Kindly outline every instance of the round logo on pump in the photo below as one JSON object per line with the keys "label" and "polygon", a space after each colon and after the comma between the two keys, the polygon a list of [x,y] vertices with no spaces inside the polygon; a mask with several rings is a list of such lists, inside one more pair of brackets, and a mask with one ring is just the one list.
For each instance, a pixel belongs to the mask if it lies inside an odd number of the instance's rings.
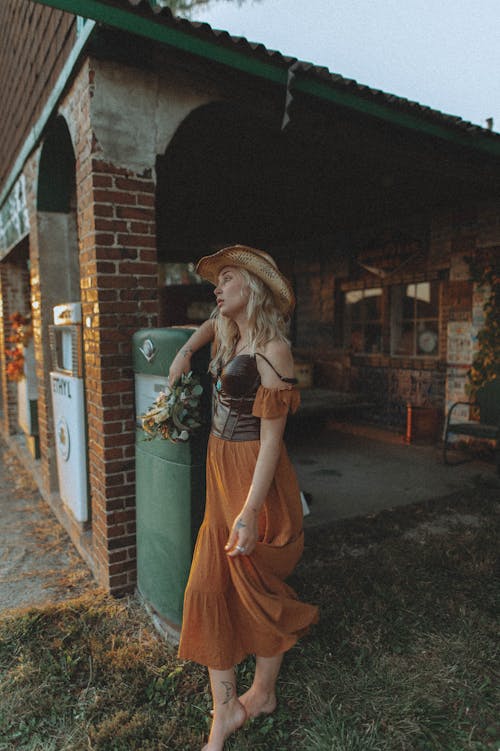
{"label": "round logo on pump", "polygon": [[142,347],[139,347],[139,350],[143,355],[148,362],[151,362],[154,358],[157,352],[156,346],[150,338],[146,338],[142,344]]}
{"label": "round logo on pump", "polygon": [[56,443],[59,452],[64,461],[68,461],[70,453],[70,435],[67,423],[64,417],[60,417],[56,429]]}

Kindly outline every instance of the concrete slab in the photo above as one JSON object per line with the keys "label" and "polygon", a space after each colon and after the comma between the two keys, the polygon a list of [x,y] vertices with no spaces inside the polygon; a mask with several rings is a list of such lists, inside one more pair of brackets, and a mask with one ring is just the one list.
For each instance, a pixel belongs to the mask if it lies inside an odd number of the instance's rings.
{"label": "concrete slab", "polygon": [[339,519],[372,513],[392,507],[442,497],[476,482],[480,476],[488,482],[498,483],[494,465],[476,461],[452,467],[443,464],[440,450],[433,446],[406,445],[400,435],[377,431],[376,436],[337,430],[324,430],[315,433],[308,431],[301,434],[297,432],[287,438],[288,451],[294,463],[302,490],[312,495],[311,514],[305,518],[305,527],[314,527]]}
{"label": "concrete slab", "polygon": [[89,570],[78,555],[65,531],[53,515],[47,504],[43,501],[31,476],[14,455],[0,442],[0,613],[16,608],[38,606],[67,599],[98,588]]}

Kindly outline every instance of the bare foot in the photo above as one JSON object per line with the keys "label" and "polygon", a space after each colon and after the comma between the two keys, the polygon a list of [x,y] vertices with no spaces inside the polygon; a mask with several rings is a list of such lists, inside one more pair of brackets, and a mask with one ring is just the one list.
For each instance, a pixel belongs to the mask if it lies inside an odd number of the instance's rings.
{"label": "bare foot", "polygon": [[237,698],[225,705],[221,705],[213,715],[212,725],[208,742],[201,751],[223,751],[224,742],[230,735],[243,726],[247,718],[246,710]]}
{"label": "bare foot", "polygon": [[245,709],[247,714],[248,718],[255,718],[262,714],[271,714],[276,709],[277,703],[276,696],[274,692],[271,693],[260,691],[252,686],[249,690],[239,697],[239,700]]}

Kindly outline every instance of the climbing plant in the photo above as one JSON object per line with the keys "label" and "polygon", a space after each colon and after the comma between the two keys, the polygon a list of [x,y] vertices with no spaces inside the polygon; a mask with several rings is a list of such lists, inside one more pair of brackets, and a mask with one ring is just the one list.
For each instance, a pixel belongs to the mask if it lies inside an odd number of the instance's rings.
{"label": "climbing plant", "polygon": [[9,317],[11,325],[12,333],[7,339],[9,346],[5,349],[7,378],[12,381],[21,381],[24,377],[24,347],[27,346],[32,336],[31,319],[17,312]]}
{"label": "climbing plant", "polygon": [[467,391],[472,398],[483,384],[500,376],[500,251],[496,249],[480,258],[468,259],[472,279],[479,287],[490,291],[484,307],[485,317],[484,325],[478,334],[478,348],[471,367],[468,373],[468,380]]}

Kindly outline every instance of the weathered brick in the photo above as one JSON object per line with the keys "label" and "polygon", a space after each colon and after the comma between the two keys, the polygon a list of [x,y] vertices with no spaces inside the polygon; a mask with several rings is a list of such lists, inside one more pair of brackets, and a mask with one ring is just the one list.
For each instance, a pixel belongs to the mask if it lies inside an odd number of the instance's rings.
{"label": "weathered brick", "polygon": [[118,263],[118,270],[120,274],[145,275],[152,275],[157,281],[158,273],[157,265],[153,263],[139,262],[135,262],[128,260]]}
{"label": "weathered brick", "polygon": [[92,182],[93,186],[97,188],[109,188],[113,186],[113,181],[111,176],[107,174],[95,174],[93,175],[89,175],[88,179]]}
{"label": "weathered brick", "polygon": [[151,194],[143,193],[139,193],[137,196],[137,205],[141,207],[154,207],[156,202],[155,196]]}
{"label": "weathered brick", "polygon": [[139,194],[128,192],[112,190],[96,189],[94,192],[94,200],[98,202],[126,205],[132,206],[137,205],[137,199]]}
{"label": "weathered brick", "polygon": [[118,563],[127,560],[128,556],[127,550],[115,550],[117,551],[110,552],[109,555],[109,559],[110,563]]}
{"label": "weathered brick", "polygon": [[155,226],[153,222],[148,223],[144,222],[136,222],[132,221],[130,224],[130,230],[132,233],[141,235],[144,234],[153,234],[155,231]]}
{"label": "weathered brick", "polygon": [[99,288],[115,288],[134,287],[137,283],[136,279],[132,277],[120,275],[118,276],[99,276],[97,280]]}
{"label": "weathered brick", "polygon": [[99,232],[95,234],[94,241],[95,246],[107,246],[105,247],[116,245],[116,236],[112,233],[107,233]]}
{"label": "weathered brick", "polygon": [[152,248],[156,247],[156,237],[149,235],[136,235],[132,234],[118,233],[116,240],[116,243],[124,247],[147,247]]}
{"label": "weathered brick", "polygon": [[91,160],[91,165],[93,172],[100,173],[105,173],[111,175],[120,175],[125,176],[129,174],[127,168],[118,167],[108,162],[95,158]]}
{"label": "weathered brick", "polygon": [[135,535],[127,535],[120,537],[115,537],[109,541],[109,550],[115,550],[129,547],[135,544]]}
{"label": "weathered brick", "polygon": [[110,591],[113,593],[118,589],[127,585],[128,579],[126,574],[120,574],[118,575],[110,576],[109,581],[110,587]]}
{"label": "weathered brick", "polygon": [[116,264],[110,261],[100,261],[95,263],[95,269],[96,273],[109,274],[115,274],[117,270]]}
{"label": "weathered brick", "polygon": [[94,213],[96,217],[114,217],[114,209],[113,205],[110,205],[106,203],[93,203]]}
{"label": "weathered brick", "polygon": [[94,222],[96,230],[100,231],[117,233],[115,232],[123,232],[127,231],[127,222],[123,220],[118,220],[114,218],[109,218],[107,217],[103,218],[97,217]]}
{"label": "weathered brick", "polygon": [[154,222],[155,216],[154,210],[145,208],[140,208],[129,206],[124,206],[116,205],[116,215],[118,218],[131,219],[135,219],[147,222]]}
{"label": "weathered brick", "polygon": [[155,190],[155,186],[153,182],[149,181],[145,181],[129,178],[115,177],[115,187],[120,190],[129,191],[139,191],[144,192],[149,191],[153,194]]}

